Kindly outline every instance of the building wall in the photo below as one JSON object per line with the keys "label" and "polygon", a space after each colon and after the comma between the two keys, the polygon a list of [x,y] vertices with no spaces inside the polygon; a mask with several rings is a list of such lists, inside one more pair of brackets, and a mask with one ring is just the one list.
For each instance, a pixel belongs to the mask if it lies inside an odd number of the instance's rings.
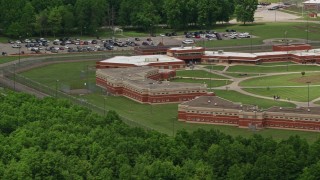
{"label": "building wall", "polygon": [[[197,86],[193,88],[189,87],[187,91],[183,85],[181,88],[169,89],[153,89],[152,86],[148,87],[140,87],[135,84],[125,80],[121,82],[112,79],[112,77],[102,75],[104,74],[97,73],[96,82],[97,85],[108,90],[111,93],[115,95],[124,96],[131,99],[141,103],[147,103],[151,104],[158,103],[167,103],[188,101],[193,99],[198,96],[208,95],[205,87],[200,89]],[[147,73],[145,77],[155,79],[157,80],[161,78],[161,75],[159,73],[155,74],[151,70],[150,73]],[[170,77],[175,75],[175,71],[167,71],[169,72],[164,72],[162,76],[166,76]],[[214,95],[213,93],[209,95]]]}
{"label": "building wall", "polygon": [[241,128],[248,128],[253,127],[257,129],[262,128],[292,129],[299,130],[316,131],[320,131],[320,116],[312,114],[309,115],[296,113],[269,112],[244,112],[236,110],[230,109],[213,108],[209,109],[207,108],[193,107],[189,107],[185,105],[179,105],[178,112],[178,120],[182,121],[194,123],[205,123],[225,125],[232,125],[237,126]]}

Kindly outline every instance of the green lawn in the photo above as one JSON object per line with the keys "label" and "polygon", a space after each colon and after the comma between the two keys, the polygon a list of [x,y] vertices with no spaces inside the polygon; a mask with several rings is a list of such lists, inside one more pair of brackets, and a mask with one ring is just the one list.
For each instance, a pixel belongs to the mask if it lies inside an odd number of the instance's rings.
{"label": "green lawn", "polygon": [[201,70],[178,70],[180,71],[176,71],[176,76],[188,77],[203,78],[208,78],[223,79],[227,79],[229,78],[216,74]]}
{"label": "green lawn", "polygon": [[[222,73],[233,77],[240,78],[247,77],[256,76],[260,76],[258,75],[260,74],[250,73],[236,73],[224,72],[226,73]],[[264,74],[262,74],[259,75],[263,75]],[[245,74],[247,75],[244,75]]]}
{"label": "green lawn", "polygon": [[283,65],[287,65],[288,64],[289,65],[296,64],[296,63],[288,61],[289,62],[277,62],[263,63],[258,66],[274,66]]}
{"label": "green lawn", "polygon": [[243,104],[257,105],[259,108],[263,108],[265,109],[273,106],[290,107],[295,107],[295,105],[291,103],[277,101],[259,98],[254,97],[242,94],[238,92],[227,90],[229,91],[223,90],[214,90],[217,96],[221,97],[228,100],[235,102],[239,102]]}
{"label": "green lawn", "polygon": [[171,80],[174,82],[179,82],[194,83],[198,83],[205,84],[203,83],[207,84],[208,89],[209,88],[213,87],[217,87],[227,85],[231,83],[233,81],[225,80],[211,80],[211,83],[210,80],[204,79],[199,79],[183,78],[178,78],[176,79]]}
{"label": "green lawn", "polygon": [[311,82],[310,85],[319,85],[320,83],[320,73],[306,73],[303,77],[300,73],[297,73],[293,74],[279,75],[271,76],[254,78],[243,81],[239,85],[244,87],[249,86],[271,86],[269,87],[276,86],[299,86],[304,85],[304,87],[307,83],[305,82]]}
{"label": "green lawn", "polygon": [[[309,101],[308,100],[308,90],[307,85],[306,87],[296,88],[250,88],[246,88],[242,89],[244,90],[251,93],[260,95],[268,97],[272,97],[275,95],[277,95],[281,97],[281,99],[291,98],[289,99],[291,100],[305,102]],[[319,97],[320,97],[320,87],[310,87],[309,92],[309,99],[310,101]]]}
{"label": "green lawn", "polygon": [[0,56],[0,64],[10,62],[16,60],[20,59],[19,58],[18,56]]}
{"label": "green lawn", "polygon": [[[84,83],[88,82],[90,83],[94,83],[95,85],[95,71],[90,68],[91,67],[95,65],[95,62],[91,61],[84,61],[86,62],[72,63],[55,64],[43,67],[33,69],[33,70],[20,73],[24,76],[30,79],[32,79],[53,88],[56,86],[57,79],[58,81],[59,86],[69,86],[71,90],[72,89],[85,89]],[[89,69],[89,71],[87,71],[87,66]]]}
{"label": "green lawn", "polygon": [[256,73],[267,73],[286,72],[293,72],[312,71],[320,71],[320,66],[310,65],[291,65],[285,66],[287,65],[279,66],[275,66],[267,67],[254,65],[250,66],[246,65],[237,65],[233,66],[230,66],[227,71],[230,72],[237,72]]}
{"label": "green lawn", "polygon": [[225,69],[224,68],[227,66],[219,65],[206,65],[205,68],[213,70],[221,71]]}
{"label": "green lawn", "polygon": [[[216,129],[233,136],[241,136],[248,137],[257,133],[265,137],[272,137],[278,140],[285,139],[292,135],[299,135],[303,138],[306,138],[308,141],[313,142],[319,137],[319,133],[297,131],[279,130],[268,129],[253,132],[247,129],[243,129],[235,127],[215,125],[195,124],[180,122],[176,121],[177,113],[177,104],[155,105],[146,105],[138,103],[123,97],[111,96],[106,96],[106,108],[109,110],[116,110],[121,115],[145,126],[147,126],[157,131],[171,135],[178,130],[185,129],[188,131],[193,131],[197,129],[202,128],[207,130],[212,129]],[[94,65],[94,62],[78,62],[76,63],[70,63],[56,64],[34,69],[27,72],[21,73],[32,79],[50,86],[54,87],[57,79],[59,79],[59,83],[68,83],[75,87],[81,87],[85,81],[82,73],[86,70],[87,65]],[[242,103],[249,104],[253,103],[265,108],[281,102],[275,102],[252,97],[239,94],[240,93],[232,93],[232,91],[218,91],[217,89],[216,93],[227,99],[228,98],[238,102],[241,101]],[[81,96],[86,99],[91,103],[95,104],[100,107],[104,107],[104,95],[92,93],[92,94]],[[89,77],[90,81],[94,81],[94,73],[89,72]],[[287,106],[294,106],[286,102]],[[285,106],[284,104],[280,106]]]}

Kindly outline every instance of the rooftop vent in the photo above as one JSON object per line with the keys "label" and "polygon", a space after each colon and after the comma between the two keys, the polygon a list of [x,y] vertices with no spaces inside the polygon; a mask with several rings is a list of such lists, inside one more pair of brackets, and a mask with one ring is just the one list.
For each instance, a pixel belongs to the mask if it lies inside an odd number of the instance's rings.
{"label": "rooftop vent", "polygon": [[208,99],[208,103],[211,103],[210,99],[209,101]]}
{"label": "rooftop vent", "polygon": [[308,112],[310,112],[310,109],[308,109]]}
{"label": "rooftop vent", "polygon": [[215,106],[217,106],[217,103],[214,103]]}

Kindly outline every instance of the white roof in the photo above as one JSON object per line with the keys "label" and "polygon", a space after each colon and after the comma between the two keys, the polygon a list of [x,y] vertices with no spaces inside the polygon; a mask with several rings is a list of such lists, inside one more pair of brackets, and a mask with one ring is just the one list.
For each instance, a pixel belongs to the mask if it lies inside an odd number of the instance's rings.
{"label": "white roof", "polygon": [[249,53],[231,52],[224,52],[220,53],[217,51],[205,51],[205,56],[209,56],[226,57],[242,57],[255,58],[260,56],[271,55],[281,55],[292,54],[298,56],[313,56],[320,55],[320,49],[312,49],[308,51],[304,50],[300,51],[277,51],[267,52]]}
{"label": "white roof", "polygon": [[188,46],[186,47],[182,46],[180,47],[175,47],[168,49],[171,50],[183,50],[181,51],[186,50],[199,50],[204,48],[200,47],[192,46]]}
{"label": "white roof", "polygon": [[205,56],[212,56],[227,57],[231,56],[242,57],[253,57],[251,58],[258,57],[254,54],[250,53],[246,53],[232,52],[224,52],[220,53],[217,51],[205,51]]}
{"label": "white roof", "polygon": [[304,2],[302,3],[304,4],[320,4],[320,0],[309,0]]}
{"label": "white roof", "polygon": [[143,66],[154,63],[173,62],[183,62],[183,61],[176,58],[165,55],[143,55],[139,56],[116,56],[112,58],[100,61],[101,62],[111,63],[128,64],[133,64],[139,66]]}

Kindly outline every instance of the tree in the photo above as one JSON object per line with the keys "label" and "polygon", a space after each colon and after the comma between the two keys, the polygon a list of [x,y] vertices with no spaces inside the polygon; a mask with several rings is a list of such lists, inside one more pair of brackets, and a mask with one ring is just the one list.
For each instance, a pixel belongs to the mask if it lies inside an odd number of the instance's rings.
{"label": "tree", "polygon": [[209,26],[210,26],[217,21],[218,14],[220,10],[219,11],[218,2],[215,0],[200,0],[197,5],[198,19],[197,21],[199,25],[204,27]]}
{"label": "tree", "polygon": [[244,22],[242,23],[246,24],[246,22],[253,22],[254,20],[254,14],[257,8],[258,1],[256,0],[236,0],[235,12],[237,21]]}
{"label": "tree", "polygon": [[42,36],[44,32],[45,35],[47,35],[48,25],[48,19],[49,13],[47,9],[46,9],[42,11],[38,14],[37,14],[35,18],[36,18],[35,23],[35,31]]}
{"label": "tree", "polygon": [[22,11],[22,14],[20,22],[22,30],[22,34],[20,34],[24,37],[29,35],[31,36],[33,32],[33,28],[35,24],[35,10],[31,3],[29,2],[27,2],[24,7]]}
{"label": "tree", "polygon": [[52,32],[54,36],[61,30],[62,24],[62,15],[60,9],[58,7],[54,7],[56,8],[52,8],[49,12],[48,19],[49,26],[51,27],[51,32]]}
{"label": "tree", "polygon": [[317,162],[317,163],[310,166],[311,167],[306,167],[303,171],[303,172],[298,179],[301,180],[318,180],[320,176],[320,170],[319,172],[320,166],[320,161]]}
{"label": "tree", "polygon": [[135,15],[134,17],[133,15],[131,22],[132,20],[133,25],[140,26],[144,27],[142,28],[151,32],[149,33],[152,34],[153,34],[153,30],[154,26],[158,24],[160,20],[160,18],[156,13],[155,14],[156,10],[154,6],[151,2],[147,3],[144,3],[143,5]]}

